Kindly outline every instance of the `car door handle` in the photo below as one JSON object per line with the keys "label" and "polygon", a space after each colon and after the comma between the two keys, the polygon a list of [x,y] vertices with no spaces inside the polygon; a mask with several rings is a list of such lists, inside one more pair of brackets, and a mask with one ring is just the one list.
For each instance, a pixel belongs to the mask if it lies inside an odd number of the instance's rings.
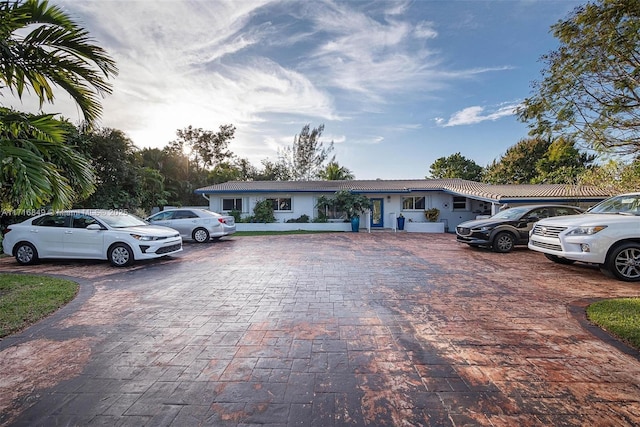
{"label": "car door handle", "polygon": [[66,233],[64,234],[73,234],[73,231],[69,230],[64,232]]}

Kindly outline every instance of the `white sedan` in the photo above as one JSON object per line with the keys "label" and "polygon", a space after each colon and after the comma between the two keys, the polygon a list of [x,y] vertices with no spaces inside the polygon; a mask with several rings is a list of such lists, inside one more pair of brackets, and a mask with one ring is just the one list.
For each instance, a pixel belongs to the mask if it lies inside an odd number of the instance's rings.
{"label": "white sedan", "polygon": [[38,259],[51,258],[74,259],[98,259],[109,260],[115,267],[128,266],[136,260],[150,259],[173,254],[182,251],[182,239],[174,229],[158,226],[153,226],[136,217],[120,211],[95,209],[93,210],[72,210],[46,213],[17,224],[11,225],[6,229],[2,242],[5,253],[15,257],[18,263],[25,265],[35,263]]}
{"label": "white sedan", "polygon": [[228,215],[224,215],[201,208],[182,208],[178,209],[170,209],[159,212],[145,219],[152,224],[161,225],[172,228],[178,231],[183,239],[188,239],[200,243],[230,235],[236,232],[235,220],[233,216]]}

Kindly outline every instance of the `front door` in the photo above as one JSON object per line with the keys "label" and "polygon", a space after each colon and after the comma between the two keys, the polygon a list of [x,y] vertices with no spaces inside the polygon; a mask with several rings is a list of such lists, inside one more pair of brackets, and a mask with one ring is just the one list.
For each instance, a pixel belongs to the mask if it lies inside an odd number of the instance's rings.
{"label": "front door", "polygon": [[372,204],[371,219],[371,228],[377,227],[379,228],[383,227],[384,209],[383,204],[385,199],[381,198],[374,198],[370,199]]}

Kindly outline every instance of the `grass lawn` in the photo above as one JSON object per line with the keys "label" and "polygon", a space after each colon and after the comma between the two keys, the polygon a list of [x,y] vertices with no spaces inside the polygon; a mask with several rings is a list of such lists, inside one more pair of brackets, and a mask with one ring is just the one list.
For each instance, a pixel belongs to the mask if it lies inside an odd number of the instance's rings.
{"label": "grass lawn", "polygon": [[640,298],[617,298],[596,302],[587,307],[587,315],[590,321],[627,343],[635,348],[640,350]]}
{"label": "grass lawn", "polygon": [[0,274],[0,338],[17,332],[45,317],[52,313],[73,299],[77,293],[80,286],[76,283],[68,280],[32,275]]}

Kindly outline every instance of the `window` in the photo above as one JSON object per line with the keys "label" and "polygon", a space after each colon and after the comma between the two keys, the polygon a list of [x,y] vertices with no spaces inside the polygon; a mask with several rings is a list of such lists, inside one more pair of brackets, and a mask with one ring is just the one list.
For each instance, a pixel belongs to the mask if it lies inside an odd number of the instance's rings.
{"label": "window", "polygon": [[328,220],[345,220],[347,217],[346,213],[341,211],[336,210],[336,208],[332,206],[327,206],[321,209],[318,209],[318,218],[322,218]]}
{"label": "window", "polygon": [[98,222],[92,217],[87,215],[81,214],[74,214],[72,219],[73,223],[73,228],[85,228],[89,225],[94,224],[98,224]]}
{"label": "window", "polygon": [[189,219],[198,218],[198,217],[193,211],[185,210],[180,210],[178,211],[174,211],[174,214],[172,219]]}
{"label": "window", "polygon": [[224,198],[226,199],[222,199],[222,210],[225,211],[230,211],[234,210],[237,211],[242,212],[242,198]]}
{"label": "window", "polygon": [[467,210],[467,201],[466,197],[454,196],[453,199],[453,209],[456,210]]}
{"label": "window", "polygon": [[273,208],[274,211],[288,211],[292,210],[291,207],[291,198],[271,198],[267,199],[267,200],[271,201]]}
{"label": "window", "polygon": [[403,197],[402,200],[403,210],[425,210],[425,197]]}
{"label": "window", "polygon": [[35,226],[56,227],[65,227],[66,217],[65,215],[51,214],[35,219],[31,224]]}

